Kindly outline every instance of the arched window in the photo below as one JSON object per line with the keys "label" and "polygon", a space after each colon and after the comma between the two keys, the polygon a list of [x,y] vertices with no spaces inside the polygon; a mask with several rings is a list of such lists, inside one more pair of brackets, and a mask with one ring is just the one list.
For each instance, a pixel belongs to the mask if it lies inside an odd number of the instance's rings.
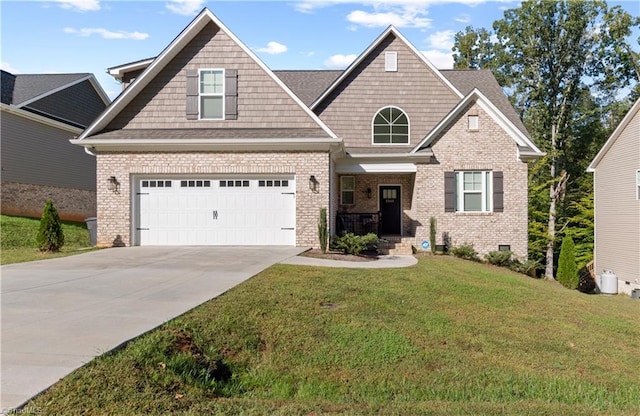
{"label": "arched window", "polygon": [[382,109],[374,116],[372,129],[373,135],[373,144],[409,144],[409,120],[406,114],[400,108],[390,106]]}

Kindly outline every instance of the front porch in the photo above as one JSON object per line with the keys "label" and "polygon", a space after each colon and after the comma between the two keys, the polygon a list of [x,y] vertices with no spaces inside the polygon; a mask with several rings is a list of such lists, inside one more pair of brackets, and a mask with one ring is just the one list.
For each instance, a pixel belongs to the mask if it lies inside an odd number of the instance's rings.
{"label": "front porch", "polygon": [[335,233],[339,236],[349,233],[360,235],[371,233],[378,235],[382,240],[379,247],[382,254],[412,254],[412,246],[415,242],[415,230],[417,225],[412,217],[413,193],[415,178],[415,173],[400,173],[396,174],[380,173],[350,174],[338,174],[337,182],[338,186],[337,207],[335,218]]}

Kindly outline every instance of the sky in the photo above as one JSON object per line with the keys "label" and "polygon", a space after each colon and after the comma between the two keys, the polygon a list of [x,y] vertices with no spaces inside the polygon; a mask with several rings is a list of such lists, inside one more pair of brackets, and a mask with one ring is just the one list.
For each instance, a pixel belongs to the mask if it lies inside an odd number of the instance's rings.
{"label": "sky", "polygon": [[[158,55],[191,21],[206,6],[243,42],[272,69],[343,69],[362,53],[391,23],[439,69],[451,68],[453,64],[452,50],[454,35],[468,26],[491,29],[493,22],[502,18],[505,10],[518,7],[521,2],[506,0],[360,0],[221,1],[188,0],[138,1],[74,0],[27,1],[23,0],[0,0],[0,60],[2,69],[15,74],[50,73],[93,73],[109,97],[114,99],[121,90],[120,85],[106,72],[108,68]],[[640,15],[640,3],[636,0],[607,1],[610,6],[620,5],[634,16]]]}

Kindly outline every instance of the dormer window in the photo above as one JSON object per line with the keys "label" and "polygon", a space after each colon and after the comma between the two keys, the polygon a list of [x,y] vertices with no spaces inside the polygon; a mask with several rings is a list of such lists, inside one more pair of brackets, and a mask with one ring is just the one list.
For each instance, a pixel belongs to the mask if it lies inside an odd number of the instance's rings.
{"label": "dormer window", "polygon": [[388,145],[399,144],[409,144],[409,120],[406,114],[399,108],[390,106],[382,109],[375,115],[372,128],[373,144],[384,144]]}
{"label": "dormer window", "polygon": [[224,70],[219,69],[200,70],[199,74],[200,118],[205,119],[220,120],[224,118]]}

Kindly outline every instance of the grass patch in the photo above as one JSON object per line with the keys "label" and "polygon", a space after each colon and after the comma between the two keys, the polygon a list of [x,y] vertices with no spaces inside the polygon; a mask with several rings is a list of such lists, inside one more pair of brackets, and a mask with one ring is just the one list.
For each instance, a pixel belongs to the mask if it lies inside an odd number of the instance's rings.
{"label": "grass patch", "polygon": [[277,265],[214,300],[195,309],[128,344],[124,349],[100,357],[78,370],[27,405],[54,414],[302,414],[484,414],[561,414],[565,415],[636,414],[640,404],[640,382],[636,371],[640,348],[640,319],[637,302],[625,296],[588,296],[545,281],[531,279],[506,270],[448,257],[429,257],[408,269],[335,269]]}
{"label": "grass patch", "polygon": [[63,230],[65,237],[65,243],[60,253],[41,253],[37,247],[36,240],[40,219],[0,215],[0,247],[1,251],[0,264],[6,264],[40,260],[57,257],[62,257],[78,253],[78,250],[90,248],[89,235],[85,223],[81,222],[61,221]]}

